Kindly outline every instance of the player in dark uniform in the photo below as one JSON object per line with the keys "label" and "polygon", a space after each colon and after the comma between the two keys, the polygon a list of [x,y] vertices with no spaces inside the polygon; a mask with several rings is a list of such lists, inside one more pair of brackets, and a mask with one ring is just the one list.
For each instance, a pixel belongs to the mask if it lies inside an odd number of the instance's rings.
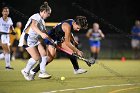
{"label": "player in dark uniform", "polygon": [[[88,25],[87,22],[86,17],[82,16],[78,16],[73,20],[74,19],[69,19],[64,21],[60,23],[51,30],[47,32],[47,33],[49,37],[48,39],[44,39],[44,42],[47,48],[46,47],[47,57],[48,60],[46,65],[54,59],[56,53],[56,49],[52,43],[51,44],[50,39],[57,43],[58,46],[72,53],[75,53],[81,56],[84,54],[71,43],[72,36],[71,32],[72,30],[77,31],[79,31],[81,29],[86,29]],[[31,70],[30,73],[31,79],[33,75],[34,78],[35,72],[36,74],[39,70],[39,65],[38,65],[34,68],[36,69]],[[43,78],[47,78],[45,77],[40,77]]]}
{"label": "player in dark uniform", "polygon": [[[82,74],[87,72],[87,70],[80,68],[78,62],[77,57],[76,57],[72,55],[70,55],[62,51],[59,51],[59,53],[63,53],[66,54],[66,55],[70,60],[73,66],[74,70],[74,74]],[[72,33],[72,37],[71,42],[74,46],[75,45],[76,48],[80,49],[80,44],[79,39],[76,35],[75,37]]]}

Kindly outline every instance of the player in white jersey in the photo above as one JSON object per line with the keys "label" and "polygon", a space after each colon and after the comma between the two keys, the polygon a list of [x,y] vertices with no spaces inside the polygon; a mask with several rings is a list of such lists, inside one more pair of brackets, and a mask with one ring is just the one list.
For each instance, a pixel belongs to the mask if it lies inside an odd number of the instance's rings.
{"label": "player in white jersey", "polygon": [[28,62],[25,68],[21,70],[21,71],[23,75],[26,80],[30,80],[29,76],[29,72],[38,60],[41,59],[40,66],[40,76],[48,78],[46,77],[52,77],[46,73],[45,67],[47,60],[47,58],[45,50],[43,46],[39,41],[39,36],[40,36],[44,39],[48,37],[45,33],[44,33],[46,29],[45,28],[45,24],[44,19],[45,19],[50,16],[51,10],[51,9],[48,4],[49,3],[45,2],[44,3],[40,8],[40,12],[35,14],[30,17],[24,29],[20,38],[19,45],[20,46],[24,47],[30,55],[31,57],[28,61]]}
{"label": "player in white jersey", "polygon": [[[14,31],[13,24],[13,23],[10,17],[8,17],[9,13],[9,8],[7,7],[3,7],[2,10],[2,17],[0,19],[0,32],[3,33],[1,32],[5,33],[9,33],[11,31],[9,30]],[[3,51],[5,59],[6,67],[4,68],[9,69],[13,69],[10,64],[10,39],[9,34],[2,34],[1,37],[1,44]]]}

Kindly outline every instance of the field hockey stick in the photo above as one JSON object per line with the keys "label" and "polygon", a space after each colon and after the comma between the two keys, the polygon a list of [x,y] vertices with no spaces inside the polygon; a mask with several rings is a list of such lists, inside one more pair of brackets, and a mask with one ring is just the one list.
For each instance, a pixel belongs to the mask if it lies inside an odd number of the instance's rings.
{"label": "field hockey stick", "polygon": [[[57,42],[56,42],[52,39],[49,37],[50,38],[46,38],[53,44],[53,46],[62,51],[70,55],[74,56],[79,59],[85,61],[83,62],[87,62],[86,63],[90,68],[91,64],[94,64],[95,63],[95,59],[92,58],[88,59],[85,58],[80,56],[81,55],[78,55],[75,53],[70,52],[66,50],[65,49],[60,47],[60,46],[57,45]],[[46,34],[49,36],[47,33]]]}
{"label": "field hockey stick", "polygon": [[16,35],[16,33],[14,32],[8,33],[4,32],[0,32],[0,34],[5,34],[5,35],[9,34]]}
{"label": "field hockey stick", "polygon": [[94,64],[96,60],[92,58],[87,59],[83,57],[80,57],[82,56],[75,54],[77,53],[73,53],[71,54],[81,60],[85,61],[90,68],[91,64]]}
{"label": "field hockey stick", "polygon": [[65,49],[60,47],[60,46],[57,45],[56,48],[70,55],[74,56],[79,59],[85,61],[83,62],[87,62],[86,63],[90,68],[91,64],[94,64],[95,63],[95,59],[92,58],[88,59],[85,58],[80,56],[75,53],[70,52],[66,50]]}
{"label": "field hockey stick", "polygon": [[[86,59],[73,53],[67,52],[69,51],[66,52],[66,49],[65,51],[61,47],[60,50],[63,50],[64,52],[68,53],[69,54],[75,56],[80,59],[84,61],[89,65],[87,66],[92,66],[90,65],[95,63],[95,59],[91,60]],[[10,10],[14,10],[12,11],[14,12],[22,17],[26,19],[28,19],[28,17],[24,15],[24,14],[17,10],[12,7],[8,6],[12,9]],[[55,46],[57,47],[55,48],[58,48],[57,43],[56,45],[56,41],[55,43],[54,40],[48,37],[48,40]],[[12,34],[10,33],[4,33],[7,34]],[[49,35],[48,34],[48,36],[49,36]]]}
{"label": "field hockey stick", "polygon": [[[92,66],[90,65],[95,63],[95,59],[90,59],[92,58],[88,59],[87,59],[76,54],[77,53],[72,53],[62,48],[57,45],[57,41],[56,43],[51,37],[49,37],[50,36],[46,33],[48,35],[48,38],[47,38],[53,45],[53,46],[62,51],[68,54],[76,57],[81,60],[82,60],[87,63],[88,66]],[[43,27],[45,28],[43,24],[39,22],[38,27],[42,26]]]}

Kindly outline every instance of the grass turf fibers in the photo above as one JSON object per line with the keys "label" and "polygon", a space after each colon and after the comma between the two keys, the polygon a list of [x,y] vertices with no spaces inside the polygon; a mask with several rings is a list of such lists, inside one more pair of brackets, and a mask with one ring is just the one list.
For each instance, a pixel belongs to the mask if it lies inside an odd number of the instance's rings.
{"label": "grass turf fibers", "polygon": [[[46,67],[48,73],[52,75],[52,79],[39,79],[37,74],[34,81],[26,81],[22,75],[20,71],[25,67],[27,61],[25,60],[16,60],[11,62],[11,63],[14,68],[14,70],[5,70],[5,65],[4,60],[0,60],[0,93],[42,93],[40,92],[49,93],[53,93],[49,91],[55,91],[54,93],[140,93],[140,84],[136,85],[128,86],[108,86],[92,88],[87,88],[88,87],[98,86],[107,85],[112,85],[129,84],[133,84],[140,83],[140,61],[138,60],[127,60],[126,62],[122,62],[119,60],[100,60],[98,61],[102,63],[111,69],[112,69],[117,72],[121,75],[121,77],[117,76],[116,75],[111,73],[97,64],[95,64],[91,67],[88,67],[84,62],[80,61],[79,62],[80,67],[88,70],[88,72],[84,74],[77,75],[73,74],[73,68],[69,60],[65,59],[55,59],[53,62]],[[66,79],[63,81],[60,79],[63,75]],[[64,90],[67,89],[72,89],[74,90],[62,91],[58,91],[60,90]],[[77,89],[79,88],[86,88],[88,89]]]}

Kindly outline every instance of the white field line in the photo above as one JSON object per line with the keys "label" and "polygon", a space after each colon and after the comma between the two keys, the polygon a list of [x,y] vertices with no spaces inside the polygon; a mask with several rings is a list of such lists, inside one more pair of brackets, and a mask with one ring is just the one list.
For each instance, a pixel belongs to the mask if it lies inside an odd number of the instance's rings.
{"label": "white field line", "polygon": [[96,88],[107,87],[114,87],[125,86],[129,86],[140,85],[140,83],[137,83],[133,84],[125,84],[111,85],[101,85],[88,87],[78,88],[65,89],[61,90],[56,90],[45,92],[40,92],[43,93],[51,93],[62,92],[69,91],[82,90],[92,89]]}

